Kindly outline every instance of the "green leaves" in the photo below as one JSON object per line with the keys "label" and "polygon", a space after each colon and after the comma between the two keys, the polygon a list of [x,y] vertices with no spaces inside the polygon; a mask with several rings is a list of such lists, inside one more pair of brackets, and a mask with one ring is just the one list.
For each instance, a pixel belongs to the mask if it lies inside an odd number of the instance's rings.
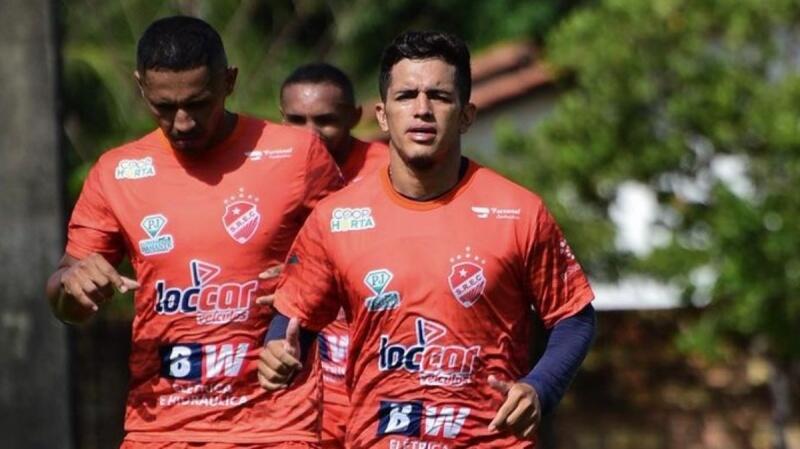
{"label": "green leaves", "polygon": [[[800,286],[800,191],[795,187],[800,185],[800,65],[797,61],[799,4],[787,0],[700,2],[684,0],[610,0],[576,11],[548,37],[547,58],[575,82],[561,98],[553,114],[527,138],[505,138],[515,146],[501,153],[523,182],[542,194],[554,210],[585,265],[596,278],[619,273],[645,273],[682,287],[687,300],[699,296],[697,269],[712,273],[707,305],[695,330],[687,329],[682,347],[712,352],[722,338],[738,335],[753,338],[761,335],[778,355],[798,357],[790,330],[800,328],[800,306],[794,297]],[[660,231],[668,237],[648,254],[636,257],[613,246],[615,237],[608,210],[623,183],[631,180],[646,184],[657,194],[660,210]]]}

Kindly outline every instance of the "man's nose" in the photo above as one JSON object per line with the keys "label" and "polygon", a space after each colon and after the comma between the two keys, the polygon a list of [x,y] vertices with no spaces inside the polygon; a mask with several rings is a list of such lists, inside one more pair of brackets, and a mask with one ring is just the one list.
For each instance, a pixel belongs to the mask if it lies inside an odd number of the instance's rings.
{"label": "man's nose", "polygon": [[421,94],[416,97],[414,104],[414,112],[415,116],[422,117],[428,116],[432,115],[432,110],[430,100],[427,95]]}
{"label": "man's nose", "polygon": [[196,123],[192,116],[183,109],[179,108],[176,112],[174,119],[173,126],[174,130],[180,133],[188,133],[192,131],[195,127]]}

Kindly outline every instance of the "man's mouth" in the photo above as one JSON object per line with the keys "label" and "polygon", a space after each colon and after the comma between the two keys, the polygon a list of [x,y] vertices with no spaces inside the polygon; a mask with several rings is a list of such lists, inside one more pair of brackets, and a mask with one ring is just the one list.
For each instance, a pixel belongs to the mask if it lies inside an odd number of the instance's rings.
{"label": "man's mouth", "polygon": [[437,130],[435,126],[415,126],[410,128],[405,132],[411,140],[418,143],[430,143],[435,139],[437,134]]}

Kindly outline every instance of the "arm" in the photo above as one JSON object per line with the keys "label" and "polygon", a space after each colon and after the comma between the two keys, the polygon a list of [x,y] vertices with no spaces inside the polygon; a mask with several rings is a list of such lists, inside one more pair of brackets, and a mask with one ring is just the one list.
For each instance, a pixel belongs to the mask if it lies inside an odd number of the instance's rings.
{"label": "arm", "polygon": [[120,275],[108,261],[96,252],[80,260],[65,253],[56,271],[49,278],[46,285],[46,295],[52,311],[57,318],[65,323],[74,324],[85,322],[95,314],[101,305],[113,296],[115,288],[122,293],[138,288],[139,284],[130,279]]}
{"label": "arm", "polygon": [[588,352],[594,335],[596,319],[593,307],[589,303],[579,312],[556,323],[552,329],[543,355],[530,372],[516,383],[501,382],[490,375],[489,382],[492,387],[506,395],[506,399],[490,425],[490,429],[508,430],[523,438],[530,438],[538,428],[543,415],[551,413],[562,398]]}
{"label": "arm", "polygon": [[594,295],[580,267],[556,222],[542,204],[534,221],[528,224],[530,240],[526,247],[527,256],[528,286],[532,302],[550,333],[545,351],[540,360],[526,376],[513,383],[502,382],[490,377],[489,383],[495,389],[506,395],[506,399],[490,425],[490,429],[504,429],[524,438],[530,438],[538,427],[543,413],[550,413],[561,399],[587,352],[593,336],[595,322],[594,311],[590,303]]}
{"label": "arm", "polygon": [[541,407],[542,414],[546,415],[552,412],[563,397],[569,385],[574,378],[580,366],[587,354],[595,333],[596,318],[593,306],[589,304],[576,314],[560,321],[552,329],[543,355],[533,368],[521,381],[533,387],[537,394]]}

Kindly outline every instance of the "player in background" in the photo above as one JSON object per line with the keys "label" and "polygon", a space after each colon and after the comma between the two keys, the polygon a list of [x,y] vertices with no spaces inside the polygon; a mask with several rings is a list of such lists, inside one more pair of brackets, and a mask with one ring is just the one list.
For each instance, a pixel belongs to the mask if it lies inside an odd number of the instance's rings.
{"label": "player in background", "polygon": [[[307,128],[319,134],[339,166],[346,183],[356,182],[372,171],[387,168],[389,163],[388,147],[381,142],[364,142],[352,136],[350,131],[358,124],[363,110],[356,104],[352,82],[339,68],[326,63],[313,63],[299,67],[290,74],[282,84],[280,98],[280,106],[284,123]],[[322,440],[323,448],[343,448],[349,405],[348,393],[345,387],[345,373],[349,348],[349,333],[342,309],[336,320],[320,332],[318,340],[322,365],[324,390],[323,399]]]}
{"label": "player in background", "polygon": [[[588,350],[594,331],[593,291],[552,216],[538,196],[461,155],[460,138],[474,120],[475,108],[470,102],[469,52],[460,38],[440,32],[407,32],[397,37],[383,54],[380,70],[381,103],[375,108],[380,127],[390,135],[390,170],[378,171],[321,201],[308,218],[294,244],[273,303],[279,314],[273,319],[259,366],[259,379],[264,388],[278,390],[302,382],[307,349],[298,337],[303,329],[318,331],[344,310],[350,326],[351,350],[347,373],[351,394],[351,413],[345,442],[349,448],[531,448],[542,414],[550,413],[560,400]],[[532,339],[532,306],[551,333],[543,355],[535,364],[530,358]]]}
{"label": "player in background", "polygon": [[[174,16],[153,22],[138,41],[135,77],[143,98],[159,127],[139,139],[107,151],[91,169],[70,220],[65,256],[47,283],[47,296],[55,316],[67,323],[86,322],[118,291],[136,290],[130,364],[131,379],[126,411],[124,449],[154,449],[200,447],[209,449],[316,448],[319,444],[320,371],[311,369],[303,375],[312,379],[285,391],[269,394],[257,385],[256,362],[271,311],[255,304],[255,298],[275,287],[258,281],[259,269],[282,263],[300,226],[319,199],[342,186],[339,171],[321,140],[309,132],[229,112],[224,103],[234,89],[238,69],[229,66],[220,36],[209,24],[192,17]],[[131,260],[137,279],[122,277],[115,268],[126,255]]]}

